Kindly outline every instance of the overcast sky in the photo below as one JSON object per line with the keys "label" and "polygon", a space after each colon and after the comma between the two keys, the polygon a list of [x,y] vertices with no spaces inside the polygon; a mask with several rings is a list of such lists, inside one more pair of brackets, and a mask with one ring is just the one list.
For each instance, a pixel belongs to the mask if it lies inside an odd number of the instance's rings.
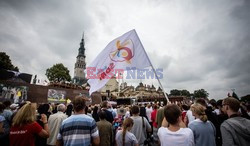
{"label": "overcast sky", "polygon": [[[209,99],[213,98],[218,99],[226,97],[228,92],[235,89],[238,96],[243,96],[250,93],[250,0],[244,0],[136,0],[75,0],[71,1],[65,0],[0,0],[0,51],[6,52],[10,57],[14,65],[18,66],[21,72],[29,73],[34,75],[37,74],[38,78],[45,79],[45,73],[46,69],[57,63],[63,63],[70,71],[71,76],[73,77],[74,65],[83,31],[85,35],[86,60],[87,65],[92,62],[101,50],[111,41],[117,37],[132,29],[136,29],[145,49],[155,68],[163,68],[164,76],[161,81],[167,93],[172,89],[186,89],[192,92],[197,89],[205,89],[209,94]],[[141,80],[145,83],[159,86],[157,80]],[[124,80],[135,86],[139,81],[137,80]]]}

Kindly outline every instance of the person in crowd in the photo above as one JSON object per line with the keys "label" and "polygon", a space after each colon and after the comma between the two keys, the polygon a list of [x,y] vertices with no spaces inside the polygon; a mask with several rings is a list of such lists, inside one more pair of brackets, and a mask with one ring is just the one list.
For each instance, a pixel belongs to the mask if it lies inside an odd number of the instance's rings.
{"label": "person in crowd", "polygon": [[123,107],[120,107],[117,111],[117,116],[114,120],[113,125],[114,128],[112,128],[116,130],[119,129],[121,127],[123,122],[126,111]]}
{"label": "person in crowd", "polygon": [[240,107],[240,102],[236,99],[232,97],[229,97],[224,99],[222,105],[223,105],[223,109],[222,110],[228,115],[229,119],[225,120],[220,127],[221,132],[222,136],[222,145],[225,146],[230,146],[234,145],[243,146],[249,146],[250,142],[250,120],[247,119],[239,116],[238,112]]}
{"label": "person in crowd", "polygon": [[92,117],[91,111],[91,107],[90,109],[87,105],[85,108],[85,114],[91,117]]}
{"label": "person in crowd", "polygon": [[134,124],[131,130],[131,131],[136,137],[140,146],[143,146],[145,141],[147,140],[147,132],[151,132],[151,127],[147,119],[144,117],[139,116],[140,110],[139,112],[139,107],[135,105],[131,108],[132,117],[131,115],[132,120],[133,118]]}
{"label": "person in crowd", "polygon": [[212,122],[216,129],[216,143],[218,146],[221,145],[221,141],[222,143],[221,139],[220,134],[221,136],[220,131],[220,127],[217,114],[213,112],[213,110],[211,106],[207,106],[207,104],[205,100],[206,99],[201,98],[197,98],[199,99],[196,99],[195,103],[197,103],[203,106],[205,110],[205,113],[209,121]]}
{"label": "person in crowd", "polygon": [[2,116],[0,116],[0,134],[3,133],[4,133],[3,123],[5,120],[6,119]]}
{"label": "person in crowd", "polygon": [[100,141],[98,130],[95,120],[91,117],[90,117],[85,114],[86,98],[87,97],[80,96],[76,96],[73,101],[74,115],[72,115],[63,121],[61,126],[57,137],[57,141],[56,145],[60,146],[61,145],[65,145],[63,146],[70,145],[90,145],[92,142],[92,145],[99,145]]}
{"label": "person in crowd", "polygon": [[41,115],[41,119],[40,120],[42,121],[44,125],[44,130],[36,121],[36,108],[35,104],[29,103],[24,104],[21,109],[19,109],[15,116],[14,115],[12,126],[10,130],[10,146],[34,146],[35,144],[35,136],[38,135],[41,137],[46,138],[50,137],[49,136],[49,131],[48,127],[47,116],[44,114]]}
{"label": "person in crowd", "polygon": [[156,103],[153,107],[153,110],[151,114],[151,117],[153,129],[153,139],[155,144],[159,143],[158,142],[158,138],[157,133],[158,132],[156,120],[156,116],[158,107]]}
{"label": "person in crowd", "polygon": [[112,111],[111,113],[108,109],[108,103],[109,102],[106,101],[102,102],[102,110],[105,111],[107,116],[106,115],[106,120],[110,122],[112,124],[114,119],[113,116]]}
{"label": "person in crowd", "polygon": [[138,142],[134,134],[129,131],[132,129],[134,123],[132,118],[126,118],[123,123],[122,128],[123,126],[122,130],[119,130],[116,134],[116,145],[119,146],[139,146]]}
{"label": "person in crowd", "polygon": [[116,111],[110,103],[108,103],[108,110],[112,113],[113,119],[116,117],[117,113]]}
{"label": "person in crowd", "polygon": [[180,126],[180,122],[182,122],[181,110],[180,109],[177,105],[173,104],[168,104],[164,110],[164,116],[169,126],[167,127],[163,127],[165,126],[160,127],[158,131],[158,135],[161,145],[162,146],[194,146],[194,139],[192,130],[188,128],[181,128]]}
{"label": "person in crowd", "polygon": [[113,143],[111,143],[113,140],[112,124],[106,120],[106,113],[105,111],[101,111],[98,113],[100,120],[101,121],[97,122],[97,126],[99,131],[100,143],[101,146],[109,146]]}
{"label": "person in crowd", "polygon": [[218,100],[217,103],[216,103],[219,110],[218,121],[220,126],[226,119],[227,121],[228,117],[226,113],[224,113],[224,111],[222,109],[223,105],[222,104],[223,100]]}
{"label": "person in crowd", "polygon": [[52,114],[54,114],[58,112],[57,109],[59,104],[57,103],[58,104],[52,103],[50,103],[50,105],[52,109]]}
{"label": "person in crowd", "polygon": [[151,114],[153,110],[151,104],[148,104],[146,108],[146,115],[151,126],[152,126]]}
{"label": "person in crowd", "polygon": [[[49,117],[51,113],[49,112],[50,106],[49,104],[40,104],[37,110],[38,114],[37,117],[37,122],[43,129],[45,125],[44,124],[40,119],[41,119],[41,115],[44,114],[46,115],[49,120]],[[36,137],[35,144],[37,146],[42,146],[46,145],[47,141],[47,138],[41,137],[37,135]]]}
{"label": "person in crowd", "polygon": [[216,142],[215,139],[216,135],[216,131],[215,127],[212,122],[208,121],[208,120],[207,116],[205,112],[205,108],[201,105],[197,103],[196,103],[191,106],[191,110],[196,119],[187,125],[193,131],[195,143],[196,146],[216,146]]}
{"label": "person in crowd", "polygon": [[3,133],[0,133],[0,143],[3,145],[9,145],[9,138],[8,140],[11,125],[12,121],[12,114],[13,114],[11,110],[10,109],[11,102],[8,100],[7,100],[2,103],[0,103],[0,115],[4,117],[6,119],[3,121],[3,125],[4,131]]}
{"label": "person in crowd", "polygon": [[212,99],[208,102],[211,104],[213,112],[217,115],[221,114],[220,113],[220,111],[217,105],[217,102],[213,99]]}
{"label": "person in crowd", "polygon": [[99,117],[98,114],[99,110],[98,106],[94,106],[94,107],[93,111],[92,116],[95,120],[97,123],[99,121]]}
{"label": "person in crowd", "polygon": [[126,107],[126,112],[124,118],[125,119],[131,116],[130,113],[131,109],[130,111],[130,107]]}
{"label": "person in crowd", "polygon": [[69,104],[66,109],[66,112],[65,112],[68,117],[70,117],[72,115],[73,111],[73,105],[71,104]]}
{"label": "person in crowd", "polygon": [[164,119],[164,108],[167,104],[167,100],[164,100],[163,103],[163,108],[158,109],[156,118],[157,128],[159,129],[161,127],[163,119]]}
{"label": "person in crowd", "polygon": [[[189,108],[186,113],[186,115],[184,119],[184,124],[185,122],[186,126],[190,123],[195,120],[195,116],[194,118],[192,111],[189,109],[191,108]],[[190,107],[190,106],[189,105],[189,107]]]}
{"label": "person in crowd", "polygon": [[146,114],[146,109],[144,105],[139,105],[139,112],[140,110],[139,116],[145,117],[149,122],[147,115]]}
{"label": "person in crowd", "polygon": [[12,113],[16,112],[18,108],[19,105],[15,103],[14,103],[10,105],[10,109]]}
{"label": "person in crowd", "polygon": [[47,140],[47,145],[51,145],[52,146],[56,145],[56,141],[59,130],[63,120],[67,118],[67,115],[65,114],[64,113],[66,109],[66,106],[63,104],[59,104],[56,109],[57,113],[51,115],[48,120],[48,124],[50,132],[50,136]]}
{"label": "person in crowd", "polygon": [[182,104],[181,106],[182,110],[182,119],[183,123],[186,116],[186,114],[189,109],[189,108],[186,104]]}

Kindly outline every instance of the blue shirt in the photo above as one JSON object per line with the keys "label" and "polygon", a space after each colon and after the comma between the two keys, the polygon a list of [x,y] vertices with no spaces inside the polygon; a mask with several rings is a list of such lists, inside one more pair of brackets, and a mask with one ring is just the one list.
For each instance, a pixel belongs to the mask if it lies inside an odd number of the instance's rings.
{"label": "blue shirt", "polygon": [[199,119],[197,119],[188,124],[188,127],[193,131],[195,144],[197,146],[216,146],[215,138],[216,134],[216,130],[213,124],[209,121],[204,122]]}
{"label": "blue shirt", "polygon": [[94,138],[99,136],[99,135],[96,123],[94,119],[84,114],[81,114],[77,115],[72,115],[68,118],[63,121],[58,134],[57,139],[58,140],[62,140],[64,145],[65,146],[81,146],[89,146],[91,143],[91,138]]}

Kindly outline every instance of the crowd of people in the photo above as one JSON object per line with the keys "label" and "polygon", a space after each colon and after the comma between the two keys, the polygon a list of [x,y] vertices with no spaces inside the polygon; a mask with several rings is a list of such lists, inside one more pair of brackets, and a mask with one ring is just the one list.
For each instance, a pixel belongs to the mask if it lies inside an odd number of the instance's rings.
{"label": "crowd of people", "polygon": [[165,146],[228,146],[232,145],[247,146],[250,144],[250,104],[241,102],[232,97],[228,97],[222,100],[217,101],[213,100],[208,101],[201,98],[197,99],[193,102],[183,103],[168,103],[164,100],[163,104],[157,102],[144,104],[112,106],[108,101],[104,101],[100,104],[96,105],[86,105],[86,98],[82,96],[77,96],[69,105],[61,104],[47,103],[38,105],[27,101],[20,104],[13,104],[9,101],[0,102],[0,146],[58,146],[83,145],[87,146],[91,145],[110,146],[156,146],[158,145]]}

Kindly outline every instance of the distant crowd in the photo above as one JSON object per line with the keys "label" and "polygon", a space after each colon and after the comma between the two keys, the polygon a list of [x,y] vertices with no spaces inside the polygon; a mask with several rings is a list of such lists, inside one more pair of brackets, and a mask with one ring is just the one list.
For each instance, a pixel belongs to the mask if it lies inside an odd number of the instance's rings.
{"label": "distant crowd", "polygon": [[197,99],[193,102],[187,103],[176,103],[172,104],[165,101],[162,104],[157,102],[144,104],[130,105],[111,105],[108,101],[104,101],[100,104],[92,105],[86,105],[86,97],[78,96],[69,104],[56,104],[52,103],[38,104],[32,103],[28,101],[18,104],[14,104],[9,101],[0,102],[0,146],[7,146],[76,146],[80,145],[87,146],[93,145],[108,146],[203,146],[250,146],[250,103],[241,102],[232,97],[228,97],[222,100],[217,101],[213,100],[208,101],[201,98]]}

